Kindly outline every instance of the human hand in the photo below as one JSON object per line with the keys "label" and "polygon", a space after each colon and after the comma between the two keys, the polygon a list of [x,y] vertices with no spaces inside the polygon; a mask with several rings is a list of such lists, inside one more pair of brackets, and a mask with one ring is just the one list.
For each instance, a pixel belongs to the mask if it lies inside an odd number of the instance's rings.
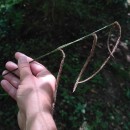
{"label": "human hand", "polygon": [[[38,113],[42,112],[51,113],[52,104],[53,100],[53,95],[55,91],[55,85],[56,81],[54,76],[42,65],[35,61],[30,64],[28,62],[32,61],[33,60],[29,57],[28,57],[21,53],[17,52],[15,55],[15,57],[18,61],[18,65],[12,62],[7,62],[6,65],[6,69],[10,71],[17,68],[19,69],[14,72],[18,77],[17,77],[12,74],[6,74],[8,75],[4,76],[4,80],[1,81],[1,85],[6,92],[13,98],[16,100],[19,108],[18,121],[21,129],[25,129],[21,126],[25,126],[27,118],[31,119],[34,116]],[[7,71],[4,71],[3,74],[7,73]],[[24,120],[22,119],[25,119],[25,122],[23,122]]]}

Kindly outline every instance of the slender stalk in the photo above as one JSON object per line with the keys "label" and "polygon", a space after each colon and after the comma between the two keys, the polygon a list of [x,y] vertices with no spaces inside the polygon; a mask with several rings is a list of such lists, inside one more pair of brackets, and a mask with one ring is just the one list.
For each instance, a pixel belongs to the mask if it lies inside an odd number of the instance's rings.
{"label": "slender stalk", "polygon": [[[47,56],[56,52],[59,51],[59,50],[69,46],[73,44],[83,40],[96,33],[109,27],[114,25],[118,23],[118,22],[115,21],[115,22],[101,28],[93,32],[78,39],[73,41],[60,46],[57,48],[47,53],[36,58],[30,62],[28,63],[33,63],[31,62],[36,61]],[[2,77],[10,73],[12,73],[18,69],[19,68],[17,68],[13,70],[8,72],[3,75],[2,76]]]}

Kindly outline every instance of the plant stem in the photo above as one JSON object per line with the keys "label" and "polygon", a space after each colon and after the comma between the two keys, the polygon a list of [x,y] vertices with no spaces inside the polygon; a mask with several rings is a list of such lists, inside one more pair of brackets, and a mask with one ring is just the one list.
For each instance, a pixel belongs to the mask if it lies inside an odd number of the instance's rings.
{"label": "plant stem", "polygon": [[[115,25],[113,24],[119,23],[115,21],[115,22],[105,26],[93,32],[78,39],[73,41],[60,46],[57,48],[47,53],[36,58],[30,62],[28,63],[33,63],[31,62],[36,61],[47,56],[56,52],[59,51],[59,50],[69,46],[75,43],[83,40],[89,37],[90,36],[91,36],[96,33],[109,27]],[[12,73],[18,69],[19,68],[17,68],[13,70],[8,72],[3,75],[2,76],[2,77],[10,73]]]}

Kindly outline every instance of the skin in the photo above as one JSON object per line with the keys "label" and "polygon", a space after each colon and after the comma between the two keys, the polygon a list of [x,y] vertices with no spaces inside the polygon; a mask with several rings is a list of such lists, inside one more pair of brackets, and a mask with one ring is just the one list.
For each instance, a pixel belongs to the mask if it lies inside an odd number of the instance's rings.
{"label": "skin", "polygon": [[56,126],[51,113],[52,106],[53,100],[53,96],[55,91],[55,87],[56,81],[54,76],[41,64],[37,62],[32,62],[30,65],[29,62],[33,59],[19,52],[15,53],[15,57],[18,61],[18,65],[10,61],[6,63],[5,68],[6,66],[6,70],[2,72],[4,74],[14,69],[18,68],[19,69],[14,72],[15,75],[11,74],[7,74],[1,82],[1,85],[4,90],[15,100],[16,100],[19,110],[18,115],[18,123],[21,130],[57,130]]}

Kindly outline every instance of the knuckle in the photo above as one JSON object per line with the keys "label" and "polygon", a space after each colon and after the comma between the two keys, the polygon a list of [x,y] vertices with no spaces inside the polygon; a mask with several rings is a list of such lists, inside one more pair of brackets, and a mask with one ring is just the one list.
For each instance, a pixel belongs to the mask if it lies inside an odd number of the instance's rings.
{"label": "knuckle", "polygon": [[55,81],[56,81],[56,80],[55,76],[51,74],[52,75],[50,75],[52,80]]}

